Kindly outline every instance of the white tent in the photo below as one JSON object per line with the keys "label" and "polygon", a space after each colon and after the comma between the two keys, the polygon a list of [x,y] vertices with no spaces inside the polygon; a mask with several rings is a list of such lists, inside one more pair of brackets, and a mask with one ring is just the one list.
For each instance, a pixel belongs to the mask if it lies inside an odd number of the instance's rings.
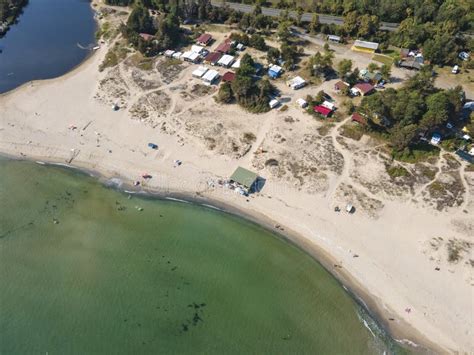
{"label": "white tent", "polygon": [[241,68],[240,67],[241,60],[239,59],[237,59],[232,65],[231,67],[235,69]]}
{"label": "white tent", "polygon": [[197,45],[192,45],[191,48],[191,52],[198,53],[196,54],[201,54],[201,53],[204,49],[204,47]]}
{"label": "white tent", "polygon": [[307,101],[302,98],[298,98],[300,99],[296,99],[298,100],[296,101],[298,105],[302,108],[304,108],[308,105]]}
{"label": "white tent", "polygon": [[234,57],[230,55],[224,54],[219,60],[217,64],[224,67],[229,67],[234,61]]}
{"label": "white tent", "polygon": [[378,49],[379,44],[375,42],[372,42],[360,40],[356,40],[354,43],[354,47],[364,48],[367,49],[372,50],[374,51]]}
{"label": "white tent", "polygon": [[197,78],[201,78],[208,70],[207,68],[203,66],[199,66],[197,69],[192,72],[192,76]]}
{"label": "white tent", "polygon": [[219,78],[219,73],[215,70],[211,69],[213,70],[209,70],[202,76],[202,80],[206,83],[211,84],[216,80]]}
{"label": "white tent", "polygon": [[463,107],[463,109],[474,111],[474,101],[469,101],[471,102],[466,102]]}
{"label": "white tent", "polygon": [[199,57],[199,54],[191,51],[187,51],[183,53],[181,57],[183,60],[193,62],[193,63],[197,61]]}
{"label": "white tent", "polygon": [[321,105],[331,110],[334,110],[335,109],[335,105],[332,103],[328,101],[324,101]]}
{"label": "white tent", "polygon": [[306,81],[302,78],[299,76],[296,77],[288,81],[287,84],[290,87],[294,90],[296,90],[305,86],[306,85]]}

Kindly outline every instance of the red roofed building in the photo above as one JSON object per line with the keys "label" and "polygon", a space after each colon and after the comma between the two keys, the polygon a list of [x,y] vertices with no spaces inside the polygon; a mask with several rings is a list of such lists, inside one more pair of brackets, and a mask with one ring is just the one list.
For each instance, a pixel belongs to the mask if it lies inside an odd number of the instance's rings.
{"label": "red roofed building", "polygon": [[357,122],[362,125],[366,125],[367,123],[366,118],[361,115],[358,113],[353,113],[351,120]]}
{"label": "red roofed building", "polygon": [[328,108],[321,105],[318,105],[313,107],[314,111],[319,113],[325,117],[329,117],[331,115],[332,111],[332,110]]}
{"label": "red roofed building", "polygon": [[223,53],[228,53],[230,51],[231,47],[231,43],[226,41],[222,42],[224,43],[219,44],[219,45],[215,50],[215,51]]}
{"label": "red roofed building", "polygon": [[367,95],[374,91],[374,86],[368,83],[359,83],[355,85],[354,86],[351,90],[356,92],[363,96]]}
{"label": "red roofed building", "polygon": [[212,35],[205,33],[199,36],[197,40],[197,43],[203,46],[207,46],[212,40]]}
{"label": "red roofed building", "polygon": [[205,57],[204,61],[211,64],[211,65],[215,65],[218,62],[222,55],[222,53],[216,52],[211,52]]}
{"label": "red roofed building", "polygon": [[144,40],[148,42],[149,41],[153,40],[155,37],[155,36],[145,33],[140,33],[139,36],[144,39]]}
{"label": "red roofed building", "polygon": [[229,71],[227,72],[223,75],[222,80],[225,82],[232,82],[235,78],[235,73]]}

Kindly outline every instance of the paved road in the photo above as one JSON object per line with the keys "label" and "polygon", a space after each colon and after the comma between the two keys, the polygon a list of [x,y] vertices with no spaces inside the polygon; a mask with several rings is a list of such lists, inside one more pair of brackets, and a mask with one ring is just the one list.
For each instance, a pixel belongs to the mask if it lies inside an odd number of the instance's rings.
{"label": "paved road", "polygon": [[[330,24],[343,25],[343,18],[338,16],[326,15],[322,14],[318,14],[320,23],[325,24]],[[226,5],[235,10],[246,13],[249,13],[253,11],[254,6],[250,5],[230,2],[225,2]],[[262,7],[262,14],[273,17],[277,17],[280,15],[281,9],[278,9]],[[397,23],[393,23],[381,22],[381,30],[394,31],[398,28],[399,24]],[[313,14],[311,13],[304,13],[302,16],[302,21],[306,22],[310,22],[312,18]],[[223,6],[224,2],[217,0],[211,0],[211,5],[218,7]],[[291,11],[289,16],[296,17],[296,12]]]}

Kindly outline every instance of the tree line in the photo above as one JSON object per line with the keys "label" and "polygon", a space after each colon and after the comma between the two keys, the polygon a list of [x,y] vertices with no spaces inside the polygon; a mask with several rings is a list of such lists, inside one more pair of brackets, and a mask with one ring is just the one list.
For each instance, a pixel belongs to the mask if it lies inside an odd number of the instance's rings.
{"label": "tree line", "polygon": [[446,90],[435,88],[431,67],[425,67],[418,74],[406,81],[400,89],[389,88],[383,91],[379,91],[369,96],[364,97],[358,109],[367,119],[367,129],[386,135],[395,152],[400,152],[410,149],[417,142],[419,135],[425,135],[438,128],[444,127],[448,121],[455,121],[459,117],[465,99],[465,95],[461,86]]}
{"label": "tree line", "polygon": [[27,5],[28,0],[0,0],[0,36],[8,30],[8,26],[15,22],[16,18],[22,13],[23,7]]}
{"label": "tree line", "polygon": [[[382,51],[390,45],[411,49],[423,49],[425,58],[433,64],[443,65],[448,64],[454,64],[457,60],[457,55],[461,50],[474,51],[474,39],[461,33],[474,31],[473,15],[474,11],[474,2],[463,0],[353,0],[323,0],[308,2],[292,0],[281,0],[275,4],[260,0],[232,0],[236,2],[242,2],[254,4],[258,6],[275,6],[285,11],[291,9],[297,12],[296,25],[300,25],[301,16],[305,12],[315,13],[311,22],[307,27],[315,32],[340,35],[345,37],[360,38],[380,43]],[[344,26],[339,26],[332,24],[321,24],[317,13],[322,13],[342,16],[344,20]],[[398,29],[391,33],[379,30],[381,21],[400,23]],[[469,66],[474,68],[474,63],[470,62]]]}

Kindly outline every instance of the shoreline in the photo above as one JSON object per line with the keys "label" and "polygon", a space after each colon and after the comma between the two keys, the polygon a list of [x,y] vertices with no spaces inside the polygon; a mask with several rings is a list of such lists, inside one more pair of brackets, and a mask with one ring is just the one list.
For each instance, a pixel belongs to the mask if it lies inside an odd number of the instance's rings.
{"label": "shoreline", "polygon": [[[111,44],[105,43],[68,72],[54,78],[33,80],[0,95],[0,134],[0,155],[8,159],[25,160],[60,166],[91,175],[101,183],[125,193],[137,190],[132,183],[139,172],[148,171],[154,176],[150,184],[140,185],[139,196],[162,199],[180,199],[209,208],[216,207],[265,228],[309,255],[337,280],[359,306],[363,308],[384,332],[403,347],[422,353],[471,353],[474,348],[469,337],[472,320],[466,311],[468,297],[474,284],[466,285],[458,268],[454,277],[449,265],[442,263],[443,274],[432,270],[438,263],[430,261],[420,248],[420,244],[440,235],[448,237],[457,236],[450,223],[462,214],[460,209],[455,213],[441,213],[423,210],[421,205],[409,205],[378,196],[385,206],[380,218],[373,219],[362,213],[355,218],[334,214],[330,203],[323,194],[307,194],[271,178],[263,194],[252,195],[250,204],[232,194],[206,187],[205,180],[229,176],[233,167],[240,165],[247,167],[251,166],[251,152],[240,158],[229,157],[205,150],[197,141],[187,137],[186,145],[180,143],[182,131],[170,135],[131,119],[128,108],[113,113],[107,103],[101,102],[91,95],[98,92],[97,85],[104,76],[97,68]],[[161,147],[156,154],[142,148],[144,142],[156,140]],[[183,159],[183,168],[171,169],[171,161],[176,158]],[[106,182],[114,178],[120,179],[122,185],[118,187]],[[214,112],[223,123],[225,118],[217,106]],[[72,148],[78,153],[70,164],[64,163],[69,161]],[[73,123],[81,128],[73,132],[66,127]],[[343,157],[345,162],[354,164],[352,155]],[[228,111],[244,118],[245,114],[240,111]],[[408,315],[404,307],[410,307],[415,311]],[[91,0],[92,11],[96,13],[93,6],[98,0]],[[283,226],[284,231],[275,228],[276,224]],[[352,259],[355,252],[361,256],[357,259]],[[259,119],[269,121],[268,114]],[[351,182],[346,176],[342,183]],[[300,116],[301,126],[306,118]],[[172,85],[178,85],[183,76]],[[128,88],[134,96],[133,88]],[[334,267],[335,263],[344,267]]]}
{"label": "shoreline", "polygon": [[[86,167],[84,162],[78,165],[63,163],[42,157],[34,158],[20,157],[0,152],[0,158],[16,161],[27,161],[41,165],[71,170],[76,173],[86,175],[94,179],[106,188],[110,188],[122,193],[143,198],[183,203],[188,203],[230,215],[254,224],[268,231],[284,241],[308,255],[316,262],[321,265],[328,274],[335,279],[357,305],[361,307],[374,321],[379,329],[395,343],[417,353],[441,353],[445,350],[438,346],[422,335],[408,323],[403,321],[398,324],[392,324],[384,319],[383,307],[378,299],[367,290],[342,268],[334,268],[337,260],[317,245],[290,228],[282,225],[282,229],[274,227],[279,223],[269,217],[260,213],[249,213],[235,205],[216,199],[189,192],[164,192],[154,188],[137,188],[128,182],[126,177],[115,174],[107,174],[97,169]],[[120,186],[110,180],[117,179],[121,182]],[[411,338],[407,340],[407,334]]]}
{"label": "shoreline", "polygon": [[[18,86],[14,88],[4,92],[0,92],[0,98],[8,96],[27,86],[33,86],[37,83],[47,83],[50,81],[55,81],[59,79],[66,79],[70,76],[74,75],[78,71],[84,67],[88,62],[91,62],[97,50],[90,49],[88,54],[78,63],[62,74],[50,78],[40,79],[33,79],[23,83]],[[95,5],[97,5],[97,0],[90,0],[90,6],[95,24],[95,33],[99,27],[100,29],[100,23],[97,17],[97,13],[95,9]],[[94,35],[94,42],[97,46],[98,41]],[[23,13],[24,9],[22,9],[21,16]],[[0,40],[4,37],[0,36]],[[3,35],[6,36],[7,32]]]}

